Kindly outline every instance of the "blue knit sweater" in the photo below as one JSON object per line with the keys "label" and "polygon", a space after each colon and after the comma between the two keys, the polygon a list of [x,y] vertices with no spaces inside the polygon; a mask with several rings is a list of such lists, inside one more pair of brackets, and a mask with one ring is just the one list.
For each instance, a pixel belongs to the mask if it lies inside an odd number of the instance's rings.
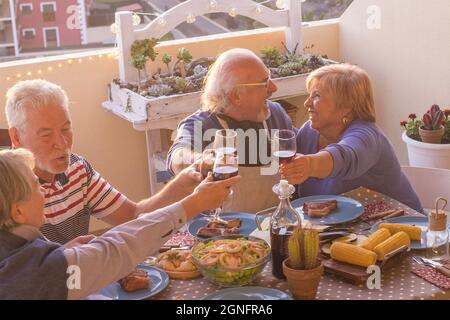
{"label": "blue knit sweater", "polygon": [[68,289],[66,283],[68,274],[66,273],[68,266],[64,253],[64,247],[56,243],[50,242],[43,237],[28,241],[28,240],[6,231],[0,229],[0,300],[5,299],[19,299],[24,300],[39,299],[54,300],[67,299]]}

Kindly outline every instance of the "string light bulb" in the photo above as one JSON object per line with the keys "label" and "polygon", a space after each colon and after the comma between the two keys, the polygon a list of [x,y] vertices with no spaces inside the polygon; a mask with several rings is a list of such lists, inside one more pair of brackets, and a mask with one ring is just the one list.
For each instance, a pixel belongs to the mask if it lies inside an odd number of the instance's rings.
{"label": "string light bulb", "polygon": [[53,69],[52,65],[51,67],[50,65],[47,69],[48,71],[52,71]]}
{"label": "string light bulb", "polygon": [[60,63],[59,62],[57,66],[60,68],[62,67],[62,64]]}
{"label": "string light bulb", "polygon": [[285,1],[283,0],[277,0],[276,3],[276,7],[279,9],[284,9],[285,7]]}
{"label": "string light bulb", "polygon": [[116,34],[117,32],[117,28],[116,23],[112,23],[110,26],[110,29],[111,33]]}
{"label": "string light bulb", "polygon": [[22,76],[20,73],[16,75],[17,78],[21,78]]}
{"label": "string light bulb", "polygon": [[186,22],[190,24],[194,23],[196,20],[196,19],[195,15],[194,15],[190,13],[191,14],[188,14],[186,18]]}
{"label": "string light bulb", "polygon": [[93,60],[93,57],[91,56],[90,55],[88,59],[90,60]]}
{"label": "string light bulb", "polygon": [[31,76],[32,74],[33,73],[29,71],[28,73],[27,71],[27,76]]}
{"label": "string light bulb", "polygon": [[74,62],[72,61],[74,60],[70,59],[66,61],[68,62],[67,63],[70,65]]}
{"label": "string light bulb", "polygon": [[12,80],[11,79],[9,76],[5,79],[8,81]]}
{"label": "string light bulb", "polygon": [[81,59],[80,57],[78,60],[79,63],[82,63],[83,61],[82,57]]}
{"label": "string light bulb", "polygon": [[237,8],[233,7],[229,10],[229,13],[228,14],[232,17],[236,17],[238,15],[238,11]]}
{"label": "string light bulb", "polygon": [[157,22],[160,27],[165,27],[167,24],[167,22],[164,17],[162,17],[157,21],[159,22]]}
{"label": "string light bulb", "polygon": [[217,8],[217,2],[216,0],[212,0],[209,2],[209,6],[210,10],[216,10]]}
{"label": "string light bulb", "polygon": [[132,16],[132,18],[133,26],[137,26],[140,25],[141,21],[141,20],[140,16],[135,13]]}
{"label": "string light bulb", "polygon": [[42,70],[40,68],[37,72],[38,74],[42,74]]}

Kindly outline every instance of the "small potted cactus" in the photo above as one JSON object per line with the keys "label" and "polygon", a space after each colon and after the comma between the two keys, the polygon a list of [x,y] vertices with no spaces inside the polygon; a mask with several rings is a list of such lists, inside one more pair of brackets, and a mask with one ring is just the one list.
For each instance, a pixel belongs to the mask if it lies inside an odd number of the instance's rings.
{"label": "small potted cactus", "polygon": [[423,124],[419,129],[419,133],[421,138],[423,142],[429,143],[440,144],[442,140],[444,133],[445,129],[443,125],[444,119],[444,113],[440,109],[438,105],[434,104],[423,116],[422,120]]}
{"label": "small potted cactus", "polygon": [[323,266],[321,262],[318,258],[319,250],[319,235],[316,230],[310,229],[296,228],[293,232],[288,241],[288,258],[283,261],[283,271],[287,279],[289,288],[295,299],[306,300],[311,300],[316,298],[317,290],[323,271]]}

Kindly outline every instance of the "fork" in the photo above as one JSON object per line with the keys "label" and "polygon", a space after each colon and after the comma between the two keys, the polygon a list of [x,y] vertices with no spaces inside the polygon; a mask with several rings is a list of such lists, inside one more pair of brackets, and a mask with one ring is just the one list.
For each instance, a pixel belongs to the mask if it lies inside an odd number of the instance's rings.
{"label": "fork", "polygon": [[423,265],[429,266],[439,271],[448,277],[450,277],[450,270],[437,263],[433,261],[427,260],[429,259],[425,260],[422,257],[418,256],[413,256],[412,259],[417,263]]}

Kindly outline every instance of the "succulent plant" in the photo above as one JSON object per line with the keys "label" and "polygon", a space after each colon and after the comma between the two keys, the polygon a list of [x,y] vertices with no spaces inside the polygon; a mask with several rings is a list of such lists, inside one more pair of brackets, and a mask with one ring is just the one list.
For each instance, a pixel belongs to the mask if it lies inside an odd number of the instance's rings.
{"label": "succulent plant", "polygon": [[178,71],[180,76],[184,78],[186,77],[187,73],[186,69],[186,65],[192,60],[192,56],[190,52],[185,48],[181,48],[178,52],[177,56],[177,60],[174,65],[173,68],[172,73],[174,74]]}
{"label": "succulent plant", "polygon": [[297,227],[293,232],[288,241],[288,254],[290,261],[290,267],[294,269],[303,270],[308,270],[317,267],[318,263],[317,259],[319,251],[319,235],[317,231],[312,229],[305,229]]}
{"label": "succulent plant", "polygon": [[440,109],[438,105],[434,104],[423,116],[422,120],[423,122],[423,129],[428,130],[435,130],[440,128],[443,122],[444,118],[444,113]]}
{"label": "succulent plant", "polygon": [[187,82],[185,78],[179,77],[178,76],[175,80],[174,88],[176,92],[183,92],[185,91],[187,86]]}
{"label": "succulent plant", "polygon": [[192,60],[192,56],[188,49],[187,49],[183,47],[179,50],[177,55],[177,59],[182,61],[186,63],[188,63]]}
{"label": "succulent plant", "polygon": [[279,67],[283,62],[283,57],[277,48],[271,47],[266,47],[268,48],[264,48],[261,50],[262,58],[263,62],[269,67]]}
{"label": "succulent plant", "polygon": [[172,56],[166,53],[164,53],[162,57],[162,61],[165,65],[166,64],[169,74],[170,72],[170,70],[169,65],[172,60]]}
{"label": "succulent plant", "polygon": [[168,95],[172,93],[173,91],[173,89],[169,86],[165,84],[156,84],[150,86],[147,91],[148,91],[148,95],[151,96],[156,97]]}
{"label": "succulent plant", "polygon": [[149,59],[154,61],[157,55],[157,53],[154,48],[158,42],[154,39],[146,39],[142,40],[138,40],[134,41],[131,47],[131,52],[130,62],[138,71],[138,86],[140,86],[140,70],[144,70],[145,73],[145,65]]}

